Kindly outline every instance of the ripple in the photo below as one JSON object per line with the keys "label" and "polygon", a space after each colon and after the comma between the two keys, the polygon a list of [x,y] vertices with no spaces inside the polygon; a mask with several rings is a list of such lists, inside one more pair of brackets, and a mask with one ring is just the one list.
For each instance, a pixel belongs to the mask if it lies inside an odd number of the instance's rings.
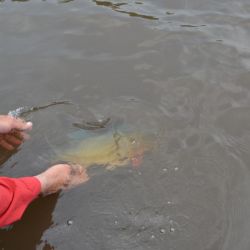
{"label": "ripple", "polygon": [[[120,13],[129,15],[131,17],[137,17],[149,20],[156,20],[160,19],[156,17],[155,16],[149,15],[144,14],[133,11],[129,11],[123,10],[120,8],[121,6],[128,5],[128,3],[114,3],[107,1],[102,1],[94,0],[92,1],[96,3],[96,5],[100,6],[104,6],[110,8],[115,11]],[[139,4],[144,4],[142,3],[141,3]],[[134,8],[132,9],[137,9],[135,8]],[[138,4],[137,2],[136,4]]]}

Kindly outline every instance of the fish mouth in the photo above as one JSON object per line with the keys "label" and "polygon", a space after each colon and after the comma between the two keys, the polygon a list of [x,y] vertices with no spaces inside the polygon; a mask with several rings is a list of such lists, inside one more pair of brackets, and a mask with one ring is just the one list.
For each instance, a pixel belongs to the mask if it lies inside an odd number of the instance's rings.
{"label": "fish mouth", "polygon": [[131,158],[131,163],[133,167],[137,168],[142,164],[143,160],[143,155],[139,155]]}

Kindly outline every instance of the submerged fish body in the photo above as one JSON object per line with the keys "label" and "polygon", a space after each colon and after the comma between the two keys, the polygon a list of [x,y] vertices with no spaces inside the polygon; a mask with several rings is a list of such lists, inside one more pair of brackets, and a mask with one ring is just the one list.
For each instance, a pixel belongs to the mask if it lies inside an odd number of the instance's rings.
{"label": "submerged fish body", "polygon": [[[60,160],[77,163],[82,165],[87,168],[94,165],[103,166],[108,169],[115,169],[116,167],[123,166],[130,164],[134,166],[138,166],[141,164],[144,153],[150,150],[153,146],[153,141],[151,137],[147,135],[142,134],[138,132],[120,131],[109,131],[103,134],[95,135],[90,136],[89,133],[78,131],[78,136],[82,135],[85,138],[79,141],[77,145],[68,150],[66,150],[59,156]],[[77,134],[73,135],[76,136]]]}

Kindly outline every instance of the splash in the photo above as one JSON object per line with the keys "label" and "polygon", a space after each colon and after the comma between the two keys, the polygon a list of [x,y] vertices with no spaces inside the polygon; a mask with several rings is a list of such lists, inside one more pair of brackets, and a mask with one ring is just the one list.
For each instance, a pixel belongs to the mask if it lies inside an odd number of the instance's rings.
{"label": "splash", "polygon": [[34,112],[36,112],[40,110],[46,109],[52,106],[64,104],[68,104],[72,105],[73,104],[69,101],[54,101],[45,105],[39,106],[28,107],[28,106],[19,107],[14,110],[9,111],[8,114],[8,115],[12,116],[16,118],[18,117],[25,118],[29,115]]}

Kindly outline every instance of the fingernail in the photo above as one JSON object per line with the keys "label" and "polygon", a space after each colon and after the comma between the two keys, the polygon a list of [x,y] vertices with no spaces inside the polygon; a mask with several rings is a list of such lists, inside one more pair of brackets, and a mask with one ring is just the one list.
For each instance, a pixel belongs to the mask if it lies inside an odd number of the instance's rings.
{"label": "fingernail", "polygon": [[33,126],[32,122],[27,122],[26,125],[29,129],[30,128]]}

